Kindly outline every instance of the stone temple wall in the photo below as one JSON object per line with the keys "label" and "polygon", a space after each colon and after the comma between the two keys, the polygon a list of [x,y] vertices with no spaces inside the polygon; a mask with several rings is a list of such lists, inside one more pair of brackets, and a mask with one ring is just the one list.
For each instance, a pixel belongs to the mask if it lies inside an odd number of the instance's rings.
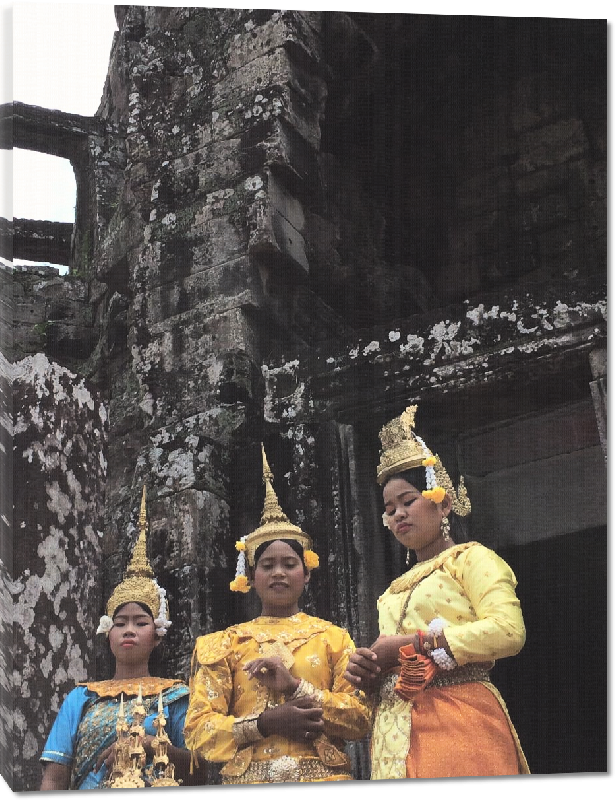
{"label": "stone temple wall", "polygon": [[[463,472],[478,504],[471,534],[501,551],[604,530],[605,512],[586,490],[561,492],[567,476],[588,473],[603,488],[606,399],[606,23],[595,21],[128,6],[115,6],[119,24],[96,117],[82,118],[16,103],[12,111],[14,144],[70,158],[77,178],[77,211],[66,277],[32,268],[13,273],[11,338],[3,345],[14,380],[8,426],[19,440],[14,525],[16,542],[24,520],[32,540],[5,577],[15,601],[17,655],[32,673],[39,711],[24,697],[17,738],[22,751],[17,790],[37,788],[39,753],[54,711],[72,680],[104,676],[108,661],[102,645],[91,646],[95,621],[130,558],[143,484],[148,488],[151,563],[169,594],[172,619],[163,663],[168,674],[186,675],[195,637],[258,612],[255,598],[228,594],[235,561],[234,541],[258,524],[262,503],[260,442],[266,446],[280,502],[293,521],[310,531],[325,568],[316,571],[305,599],[305,609],[348,627],[358,643],[369,643],[376,633],[375,598],[403,567],[403,556],[382,533],[375,474],[380,426],[410,403],[419,402],[418,427],[455,473]],[[17,225],[21,252],[38,252],[36,224]],[[556,750],[543,754],[536,742],[538,769],[561,772]],[[356,777],[368,777],[366,749],[353,748]],[[37,603],[65,623],[40,629]],[[61,461],[60,430],[82,467]],[[79,618],[68,581],[89,593]],[[512,676],[512,702],[521,704],[521,729],[532,732]],[[522,489],[526,504],[518,519],[515,504]]]}
{"label": "stone temple wall", "polygon": [[43,740],[59,708],[59,702],[78,680],[85,680],[96,668],[91,638],[100,614],[102,588],[98,579],[102,562],[102,516],[107,469],[106,458],[107,410],[97,394],[86,387],[83,379],[49,360],[41,353],[11,364],[14,411],[12,428],[13,444],[13,553],[9,586],[13,604],[12,620],[14,640],[10,678],[12,699],[14,781],[16,785],[35,787],[40,778],[36,760]]}

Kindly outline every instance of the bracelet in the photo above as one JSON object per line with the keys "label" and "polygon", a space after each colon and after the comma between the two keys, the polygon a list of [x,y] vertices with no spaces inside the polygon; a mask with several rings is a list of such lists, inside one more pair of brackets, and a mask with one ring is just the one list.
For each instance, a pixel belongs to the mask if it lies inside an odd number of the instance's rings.
{"label": "bracelet", "polygon": [[233,724],[232,729],[233,736],[238,747],[243,747],[253,742],[261,740],[265,738],[258,729],[258,722],[259,714],[254,714],[241,718],[237,718]]}
{"label": "bracelet", "polygon": [[457,662],[450,656],[448,654],[444,648],[436,648],[430,654],[433,661],[440,669],[447,670],[454,670],[457,666]]}
{"label": "bracelet", "polygon": [[448,624],[443,618],[434,618],[428,625],[429,631],[433,634],[434,640],[434,645],[430,655],[436,665],[443,670],[450,670],[454,669],[458,666],[456,660],[448,654],[445,648],[438,646],[437,637],[443,635],[444,629]]}
{"label": "bracelet", "polygon": [[294,700],[304,696],[314,696],[318,704],[322,704],[323,695],[322,691],[317,689],[309,682],[302,678],[301,677],[299,684],[294,692],[287,700]]}
{"label": "bracelet", "polygon": [[448,626],[447,622],[441,618],[435,618],[429,623],[428,627],[429,631],[436,636],[443,635],[444,628]]}

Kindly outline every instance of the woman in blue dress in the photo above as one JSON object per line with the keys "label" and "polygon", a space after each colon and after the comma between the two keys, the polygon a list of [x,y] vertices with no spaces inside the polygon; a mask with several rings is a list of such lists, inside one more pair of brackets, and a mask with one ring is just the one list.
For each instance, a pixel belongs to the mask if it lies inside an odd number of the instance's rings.
{"label": "woman in blue dress", "polygon": [[125,578],[115,589],[108,602],[97,632],[106,634],[115,660],[115,672],[112,679],[78,684],[67,696],[61,706],[41,756],[44,769],[40,790],[104,788],[114,760],[117,722],[121,707],[130,726],[134,707],[138,702],[144,706],[146,716],[142,723],[145,733],[142,743],[146,757],[146,770],[154,756],[152,743],[156,732],[153,722],[158,714],[160,697],[166,719],[165,730],[170,740],[167,755],[175,767],[175,779],[188,780],[190,755],[185,746],[183,730],[189,695],[188,686],[183,681],[150,676],[149,668],[150,655],[160,643],[170,624],[167,611],[166,592],[156,581],[146,554],[145,492],[144,488],[140,519],[140,531]]}

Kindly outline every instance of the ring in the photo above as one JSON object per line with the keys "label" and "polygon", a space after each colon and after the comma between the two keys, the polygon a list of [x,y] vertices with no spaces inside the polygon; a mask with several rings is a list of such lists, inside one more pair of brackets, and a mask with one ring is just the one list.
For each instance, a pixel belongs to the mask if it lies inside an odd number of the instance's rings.
{"label": "ring", "polygon": [[266,667],[264,666],[262,666],[259,671],[262,674],[266,673],[268,671]]}

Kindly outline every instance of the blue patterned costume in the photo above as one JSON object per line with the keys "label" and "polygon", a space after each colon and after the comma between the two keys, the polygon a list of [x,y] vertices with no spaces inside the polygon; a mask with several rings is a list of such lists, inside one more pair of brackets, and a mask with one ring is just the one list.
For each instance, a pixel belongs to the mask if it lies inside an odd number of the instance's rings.
{"label": "blue patterned costume", "polygon": [[154,720],[158,712],[158,695],[162,691],[164,713],[167,718],[166,732],[175,747],[185,748],[183,730],[189,695],[188,687],[183,682],[154,678],[142,678],[133,682],[109,680],[78,685],[67,696],[61,706],[41,756],[43,762],[54,762],[71,767],[70,789],[89,789],[102,788],[106,777],[106,768],[104,764],[97,773],[92,771],[101,753],[112,744],[116,737],[116,728],[121,696],[124,695],[124,709],[128,723],[132,722],[132,709],[141,685],[143,701],[147,714],[143,724],[146,735],[155,735]]}

